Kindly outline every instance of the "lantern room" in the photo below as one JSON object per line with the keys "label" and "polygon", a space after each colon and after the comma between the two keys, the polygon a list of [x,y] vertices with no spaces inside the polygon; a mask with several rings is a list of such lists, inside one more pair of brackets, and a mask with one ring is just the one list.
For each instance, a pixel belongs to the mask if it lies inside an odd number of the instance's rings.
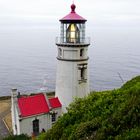
{"label": "lantern room", "polygon": [[71,7],[71,12],[67,15],[61,19],[60,18],[61,26],[60,42],[61,43],[68,43],[73,44],[80,43],[78,44],[85,43],[85,25],[86,19],[85,19],[76,13],[75,10],[76,7],[75,4],[72,4]]}

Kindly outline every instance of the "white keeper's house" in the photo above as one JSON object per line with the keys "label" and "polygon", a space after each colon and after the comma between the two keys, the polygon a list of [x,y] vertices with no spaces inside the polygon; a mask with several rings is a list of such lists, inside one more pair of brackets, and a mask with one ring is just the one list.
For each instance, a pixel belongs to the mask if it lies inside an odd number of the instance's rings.
{"label": "white keeper's house", "polygon": [[12,103],[11,109],[12,115],[12,121],[13,133],[18,135],[23,133],[31,136],[32,134],[37,135],[42,131],[46,131],[51,128],[53,123],[57,120],[59,116],[67,111],[66,109],[69,105],[74,99],[76,97],[82,97],[86,96],[90,92],[89,89],[88,59],[89,59],[88,54],[88,47],[90,44],[90,40],[86,37],[85,32],[85,24],[87,20],[79,15],[75,12],[75,8],[76,8],[75,4],[72,4],[70,13],[61,19],[60,18],[61,25],[60,30],[61,28],[60,37],[56,37],[56,43],[58,51],[57,60],[56,86],[55,93],[55,97],[48,98],[45,93],[39,93],[32,95],[27,96],[18,94],[17,89],[12,89],[12,93],[11,97]]}
{"label": "white keeper's house", "polygon": [[12,93],[11,97],[12,103],[11,110],[12,114],[12,118],[13,134],[16,135],[22,134],[26,134],[30,136],[33,135],[37,135],[43,131],[45,130],[46,131],[51,128],[53,123],[55,123],[55,122],[62,113],[61,110],[61,104],[58,98],[56,97],[48,99],[49,98],[45,95],[47,94],[40,93],[33,95],[24,96],[26,95],[19,95],[21,94],[17,93],[17,89],[12,89]]}

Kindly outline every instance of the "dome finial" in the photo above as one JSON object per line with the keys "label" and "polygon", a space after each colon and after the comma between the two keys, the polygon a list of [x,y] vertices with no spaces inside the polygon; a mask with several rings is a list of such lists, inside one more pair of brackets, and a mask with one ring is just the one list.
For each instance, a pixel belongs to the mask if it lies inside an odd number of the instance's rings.
{"label": "dome finial", "polygon": [[73,0],[73,4],[71,6],[71,12],[75,13],[76,4],[75,6],[74,2]]}

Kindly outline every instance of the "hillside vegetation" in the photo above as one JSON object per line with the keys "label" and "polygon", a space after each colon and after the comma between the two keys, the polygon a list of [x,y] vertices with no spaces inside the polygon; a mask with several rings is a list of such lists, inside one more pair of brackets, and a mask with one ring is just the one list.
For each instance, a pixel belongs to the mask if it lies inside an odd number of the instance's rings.
{"label": "hillside vegetation", "polygon": [[76,99],[69,107],[67,113],[63,115],[47,133],[44,133],[39,136],[38,140],[94,140],[105,140],[109,139],[122,140],[140,140],[140,76],[137,77],[129,81],[125,84],[119,89],[110,91],[96,92],[92,92],[88,97]]}

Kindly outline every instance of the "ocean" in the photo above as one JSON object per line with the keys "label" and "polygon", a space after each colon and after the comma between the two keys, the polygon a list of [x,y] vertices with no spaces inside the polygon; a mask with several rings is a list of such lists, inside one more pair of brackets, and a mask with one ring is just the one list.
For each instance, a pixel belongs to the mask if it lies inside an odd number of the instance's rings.
{"label": "ocean", "polygon": [[[44,88],[48,91],[55,91],[56,65],[57,48],[55,44],[55,37],[59,35],[59,25],[55,28],[49,28],[45,26],[41,27],[0,27],[0,96],[5,96],[11,94],[11,88],[16,88],[22,93],[37,92],[41,92],[41,89]],[[126,27],[93,27],[91,26],[87,28],[86,35],[91,38],[91,44],[89,47],[89,65],[90,75],[89,73],[90,81],[90,90],[93,91],[93,90],[97,91],[108,90],[121,87],[123,83],[135,76],[140,75],[140,29],[134,27],[130,28]]]}

